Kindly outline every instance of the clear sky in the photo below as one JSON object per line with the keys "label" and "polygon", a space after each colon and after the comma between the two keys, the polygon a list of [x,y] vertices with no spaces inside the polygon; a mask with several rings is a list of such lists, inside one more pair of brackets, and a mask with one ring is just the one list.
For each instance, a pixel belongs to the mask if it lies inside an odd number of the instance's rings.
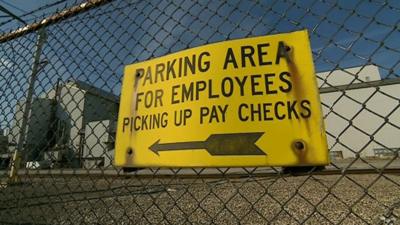
{"label": "clear sky", "polygon": [[58,0],[0,0],[1,5],[11,11],[15,14],[19,16],[26,13],[30,12],[42,6],[52,3],[56,2]]}
{"label": "clear sky", "polygon": [[[8,10],[28,23],[29,23],[50,14],[60,10],[61,9],[65,8],[65,6],[71,6],[82,1],[74,0],[0,0],[0,5]],[[0,11],[0,24],[6,22],[10,21],[7,26],[1,26],[1,32],[7,31],[9,27],[10,28],[14,28],[23,24],[14,20],[10,22],[11,17],[8,17],[6,13]],[[44,8],[41,10],[39,9]]]}
{"label": "clear sky", "polygon": [[[195,1],[175,0],[170,2],[161,0],[150,1],[116,1],[51,26],[46,29],[48,36],[42,56],[49,62],[39,76],[36,91],[37,96],[50,89],[60,77],[62,80],[77,79],[93,84],[119,96],[123,69],[125,65],[174,52],[188,48],[219,41],[305,29],[309,30],[315,66],[318,72],[372,64],[379,67],[382,78],[400,76],[400,31],[398,27],[400,20],[400,0],[376,0],[372,1],[356,0],[275,0],[253,1],[249,0],[211,1]],[[35,43],[37,36],[33,33],[1,45],[0,56],[0,72],[12,77],[8,79],[0,79],[0,92],[5,93],[0,99],[0,116],[7,114],[11,115],[16,101],[25,94],[27,78],[30,73]],[[0,0],[0,4],[16,14],[21,15],[45,4],[55,4],[57,0]],[[74,5],[78,1],[67,1],[49,9],[41,11],[32,16],[23,17],[30,21],[68,5]],[[18,26],[18,21],[0,27],[3,31],[7,26]],[[4,96],[10,96],[14,98],[7,101]]]}

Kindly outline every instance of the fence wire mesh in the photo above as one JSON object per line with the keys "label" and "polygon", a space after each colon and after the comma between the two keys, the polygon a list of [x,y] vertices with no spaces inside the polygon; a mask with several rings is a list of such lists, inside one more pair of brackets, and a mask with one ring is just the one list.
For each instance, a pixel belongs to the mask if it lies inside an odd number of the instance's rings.
{"label": "fence wire mesh", "polygon": [[[27,25],[13,17],[1,21],[0,82],[0,181],[0,224],[400,224],[400,161],[399,157],[400,139],[400,45],[399,38],[400,2],[393,0],[362,1],[317,0],[219,1],[154,0],[144,1],[83,1],[58,1],[19,16]],[[226,40],[308,29],[321,97],[332,164],[324,168],[221,168],[171,169],[153,168],[127,172],[112,165],[120,92],[124,66],[188,48]]]}

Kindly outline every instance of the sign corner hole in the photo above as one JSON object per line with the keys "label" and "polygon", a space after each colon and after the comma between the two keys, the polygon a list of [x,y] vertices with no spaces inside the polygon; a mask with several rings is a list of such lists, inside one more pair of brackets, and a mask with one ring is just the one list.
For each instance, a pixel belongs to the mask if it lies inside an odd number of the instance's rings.
{"label": "sign corner hole", "polygon": [[127,153],[128,155],[132,155],[133,153],[133,149],[130,147],[127,148]]}
{"label": "sign corner hole", "polygon": [[294,140],[292,144],[293,149],[298,151],[302,151],[306,150],[306,143],[302,140]]}

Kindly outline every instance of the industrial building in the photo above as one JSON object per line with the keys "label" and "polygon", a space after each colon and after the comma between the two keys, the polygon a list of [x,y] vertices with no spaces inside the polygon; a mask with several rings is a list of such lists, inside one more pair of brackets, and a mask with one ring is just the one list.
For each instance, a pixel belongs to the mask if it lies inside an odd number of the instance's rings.
{"label": "industrial building", "polygon": [[[23,154],[23,161],[50,161],[56,167],[112,168],[116,127],[119,104],[118,97],[81,81],[69,81],[55,87],[37,98],[33,98],[27,125]],[[379,81],[381,78],[377,66],[369,65],[368,66],[348,68],[343,70],[336,70],[317,74],[321,95],[322,107],[327,134],[329,147],[332,158],[350,158],[357,157],[358,153],[361,157],[381,157],[396,154],[400,146],[399,131],[395,126],[400,126],[400,111],[395,109],[395,100],[400,98],[399,88],[400,84],[379,86],[379,92],[375,86],[356,88],[347,87],[345,93],[337,90],[323,91],[332,87],[336,88],[353,84]],[[21,126],[25,101],[19,101],[16,105],[16,111],[13,124],[8,135],[8,142],[4,135],[0,135],[0,150],[3,155],[8,151],[9,156],[15,149],[21,134]]]}
{"label": "industrial building", "polygon": [[[24,147],[22,154],[23,162],[47,160],[52,162],[55,166],[64,167],[78,167],[82,166],[85,160],[102,157],[110,159],[109,152],[104,149],[104,145],[99,138],[96,144],[92,135],[97,132],[85,132],[86,127],[92,130],[101,125],[93,126],[93,122],[106,120],[111,121],[116,121],[118,110],[118,97],[81,81],[69,81],[63,84],[59,84],[53,89],[37,98],[33,99],[27,125]],[[16,148],[22,130],[20,130],[25,102],[21,100],[17,103],[13,126],[10,130],[9,140],[13,147],[9,147],[11,152]],[[111,160],[102,160],[107,163],[111,164]],[[85,144],[86,140],[90,140],[90,144]],[[97,153],[92,155],[92,151]]]}
{"label": "industrial building", "polygon": [[[52,120],[52,113],[55,109],[55,107],[53,99],[39,98],[34,98],[31,103],[31,108],[30,112],[28,116],[26,129],[25,133],[24,154],[24,158],[28,161],[34,160],[40,157],[40,153],[49,148],[49,139],[48,137]],[[24,111],[26,103],[24,99],[24,101],[18,101],[16,105],[15,113],[12,127],[8,136],[10,145],[9,149],[12,152],[17,148],[18,142],[20,139]]]}
{"label": "industrial building", "polygon": [[9,163],[9,159],[7,156],[9,155],[7,154],[8,148],[8,137],[7,137],[2,129],[0,129],[0,169],[3,169],[7,167]]}
{"label": "industrial building", "polygon": [[[400,132],[396,127],[400,127],[400,110],[396,110],[400,96],[400,84],[382,85],[373,84],[373,82],[382,80],[377,66],[371,65],[366,65],[368,66],[348,68],[343,70],[335,70],[317,74],[319,85],[321,88],[321,99],[323,112],[331,158],[356,158],[358,154],[362,157],[392,157],[399,152],[400,145]],[[324,93],[322,90],[334,86],[335,88],[346,87],[346,92],[335,91]],[[369,82],[370,86],[363,87],[351,88],[349,84],[354,84]]]}
{"label": "industrial building", "polygon": [[112,165],[114,154],[114,147],[116,132],[116,120],[103,120],[101,121],[96,121],[90,122],[86,124],[85,131],[85,140],[83,154],[83,168],[95,168],[99,167],[110,168]]}
{"label": "industrial building", "polygon": [[4,135],[4,132],[1,128],[0,131],[0,154],[6,153],[8,148],[8,140],[7,136]]}

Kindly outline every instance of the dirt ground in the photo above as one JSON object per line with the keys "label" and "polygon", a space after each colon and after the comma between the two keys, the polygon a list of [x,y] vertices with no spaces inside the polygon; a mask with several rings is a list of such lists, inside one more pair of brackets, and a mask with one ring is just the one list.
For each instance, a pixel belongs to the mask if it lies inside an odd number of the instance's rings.
{"label": "dirt ground", "polygon": [[0,224],[90,224],[94,225],[113,224],[304,224],[391,224],[400,224],[400,175],[322,175],[290,176],[278,175],[267,177],[253,177],[209,179],[182,179],[178,177],[161,179],[157,178],[123,177],[79,176],[36,178],[27,176],[19,184],[1,186],[0,191]]}

